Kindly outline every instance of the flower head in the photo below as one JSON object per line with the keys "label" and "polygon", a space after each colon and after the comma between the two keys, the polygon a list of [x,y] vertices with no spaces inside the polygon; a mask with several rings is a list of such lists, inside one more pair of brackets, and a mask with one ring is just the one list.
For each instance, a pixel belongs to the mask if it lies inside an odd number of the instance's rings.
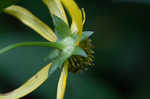
{"label": "flower head", "polygon": [[[69,71],[74,73],[83,70],[87,69],[92,64],[93,60],[93,53],[92,49],[93,47],[90,39],[87,39],[94,33],[90,31],[86,31],[82,32],[83,28],[83,25],[85,21],[85,12],[78,7],[74,0],[43,0],[43,1],[47,6],[48,7],[53,20],[54,26],[55,26],[54,31],[48,26],[26,9],[16,5],[11,6],[5,9],[4,12],[13,16],[14,16],[31,28],[39,34],[44,38],[50,42],[28,42],[16,44],[0,50],[0,54],[5,52],[13,48],[19,47],[22,46],[48,46],[55,48],[49,56],[50,61],[51,60],[50,64],[49,64],[42,69],[29,80],[27,82],[17,89],[7,94],[2,94],[0,95],[0,99],[10,99],[10,97],[14,99],[16,99],[24,96],[28,94],[34,90],[39,86],[54,72],[58,69],[62,70],[58,84],[57,93],[57,99],[63,99],[65,91],[66,83],[67,76]],[[69,26],[68,19],[65,12],[64,7],[65,7],[67,11],[68,11],[72,21],[71,26]]]}

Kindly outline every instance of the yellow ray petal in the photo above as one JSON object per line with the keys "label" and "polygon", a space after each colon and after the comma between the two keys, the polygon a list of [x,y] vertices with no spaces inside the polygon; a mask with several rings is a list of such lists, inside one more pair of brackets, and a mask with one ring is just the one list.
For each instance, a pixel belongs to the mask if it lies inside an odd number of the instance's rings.
{"label": "yellow ray petal", "polygon": [[65,21],[67,25],[68,23],[68,21],[63,7],[60,1],[61,0],[43,0],[43,1],[48,7],[50,11],[51,15],[53,15],[57,16],[63,20],[64,20],[64,23]]}
{"label": "yellow ray petal", "polygon": [[11,92],[4,94],[0,94],[0,99],[18,99],[30,93],[36,89],[46,80],[47,80],[48,76],[48,72],[50,68],[51,64],[49,64],[43,68],[36,74],[25,83],[23,85],[17,89]]}
{"label": "yellow ray petal", "polygon": [[86,16],[84,8],[82,8],[82,12],[83,18],[82,24],[84,25],[84,24],[86,20]]}
{"label": "yellow ray petal", "polygon": [[37,32],[42,36],[49,41],[55,42],[57,39],[56,35],[54,33],[50,27],[49,27],[40,20],[30,12],[24,8],[19,6],[14,5],[12,6],[11,6],[5,9],[4,12],[11,15],[16,17],[17,18],[25,24]]}
{"label": "yellow ray petal", "polygon": [[64,5],[70,14],[70,15],[72,19],[71,31],[73,32],[77,32],[79,35],[78,44],[80,42],[80,38],[82,34],[82,30],[83,26],[82,21],[82,14],[80,9],[74,1],[75,0],[61,0]]}
{"label": "yellow ray petal", "polygon": [[62,70],[58,84],[57,91],[57,99],[63,99],[66,87],[66,83],[68,74],[68,62],[65,62],[64,66]]}

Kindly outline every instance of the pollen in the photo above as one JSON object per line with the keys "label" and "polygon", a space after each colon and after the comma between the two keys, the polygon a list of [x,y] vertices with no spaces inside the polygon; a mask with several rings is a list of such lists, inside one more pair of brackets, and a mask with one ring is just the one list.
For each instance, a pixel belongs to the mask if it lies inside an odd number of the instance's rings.
{"label": "pollen", "polygon": [[92,44],[91,39],[86,39],[82,41],[81,41],[79,45],[86,53],[88,56],[89,57],[86,57],[74,55],[69,58],[69,72],[71,72],[75,73],[87,70],[88,68],[94,66],[93,59],[94,61],[94,54],[93,56],[94,52],[93,50],[94,46]]}

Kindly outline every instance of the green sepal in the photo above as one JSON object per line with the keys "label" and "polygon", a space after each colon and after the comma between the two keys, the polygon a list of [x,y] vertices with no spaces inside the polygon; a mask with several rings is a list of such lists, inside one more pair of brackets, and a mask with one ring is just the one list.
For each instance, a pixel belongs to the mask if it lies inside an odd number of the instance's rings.
{"label": "green sepal", "polygon": [[52,60],[58,56],[60,52],[58,49],[53,49],[55,50],[52,50],[48,56],[47,55],[46,59],[51,60]]}
{"label": "green sepal", "polygon": [[49,75],[50,75],[60,68],[61,68],[62,64],[63,66],[64,60],[58,59],[52,61],[51,69],[49,71]]}
{"label": "green sepal", "polygon": [[58,56],[52,60],[51,70],[50,68],[49,72],[49,76],[50,75],[56,71],[57,70],[61,69],[63,65],[67,58],[62,56],[63,55],[60,55]]}
{"label": "green sepal", "polygon": [[92,31],[84,31],[83,33],[82,31],[81,41],[90,37],[94,32]]}
{"label": "green sepal", "polygon": [[88,57],[84,50],[82,49],[78,46],[76,47],[75,48],[72,54],[73,55],[77,55],[85,57]]}
{"label": "green sepal", "polygon": [[[49,75],[50,75],[56,71],[57,70],[61,69],[64,63],[71,55],[69,55],[60,50],[57,54],[60,54],[58,55],[57,56],[53,58],[51,68],[49,71]],[[53,55],[53,54],[52,53],[52,55]]]}
{"label": "green sepal", "polygon": [[53,22],[55,27],[55,32],[62,38],[63,38],[67,37],[71,35],[71,31],[68,24],[66,24],[63,20],[58,17],[54,15],[51,17],[53,18]]}
{"label": "green sepal", "polygon": [[[82,41],[90,37],[94,32],[92,31],[86,31],[82,32],[82,35],[80,41]],[[77,42],[79,36],[77,35],[72,35],[72,37],[73,37],[75,42]]]}

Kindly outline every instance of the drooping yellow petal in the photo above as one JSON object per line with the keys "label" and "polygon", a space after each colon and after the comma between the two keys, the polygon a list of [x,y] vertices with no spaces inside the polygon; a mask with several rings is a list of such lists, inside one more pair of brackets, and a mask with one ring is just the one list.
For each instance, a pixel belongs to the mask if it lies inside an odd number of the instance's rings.
{"label": "drooping yellow petal", "polygon": [[57,99],[63,99],[65,93],[66,85],[67,78],[68,74],[68,62],[65,62],[64,66],[62,70],[58,84],[57,91]]}
{"label": "drooping yellow petal", "polygon": [[43,1],[48,7],[51,14],[52,15],[53,15],[57,16],[63,20],[64,20],[64,23],[65,21],[67,25],[68,23],[68,21],[63,7],[60,1],[61,0],[43,0]]}
{"label": "drooping yellow petal", "polygon": [[40,20],[30,12],[26,9],[22,7],[14,5],[9,7],[5,9],[4,8],[4,12],[11,15],[16,17],[17,18],[25,24],[34,30],[42,36],[49,41],[55,42],[57,39],[56,35],[54,33],[50,27],[49,27]]}
{"label": "drooping yellow petal", "polygon": [[18,99],[30,93],[36,89],[46,80],[47,80],[48,76],[48,72],[50,68],[51,64],[49,64],[43,68],[36,74],[30,79],[20,87],[17,89],[8,93],[4,94],[0,94],[0,99]]}
{"label": "drooping yellow petal", "polygon": [[83,18],[82,24],[84,25],[84,24],[86,20],[86,16],[84,8],[82,8],[82,12]]}
{"label": "drooping yellow petal", "polygon": [[77,44],[80,42],[80,38],[82,34],[82,30],[83,26],[82,21],[82,14],[80,9],[77,5],[74,0],[61,0],[64,5],[68,11],[72,19],[71,31],[76,33],[76,32],[79,34],[79,38]]}

